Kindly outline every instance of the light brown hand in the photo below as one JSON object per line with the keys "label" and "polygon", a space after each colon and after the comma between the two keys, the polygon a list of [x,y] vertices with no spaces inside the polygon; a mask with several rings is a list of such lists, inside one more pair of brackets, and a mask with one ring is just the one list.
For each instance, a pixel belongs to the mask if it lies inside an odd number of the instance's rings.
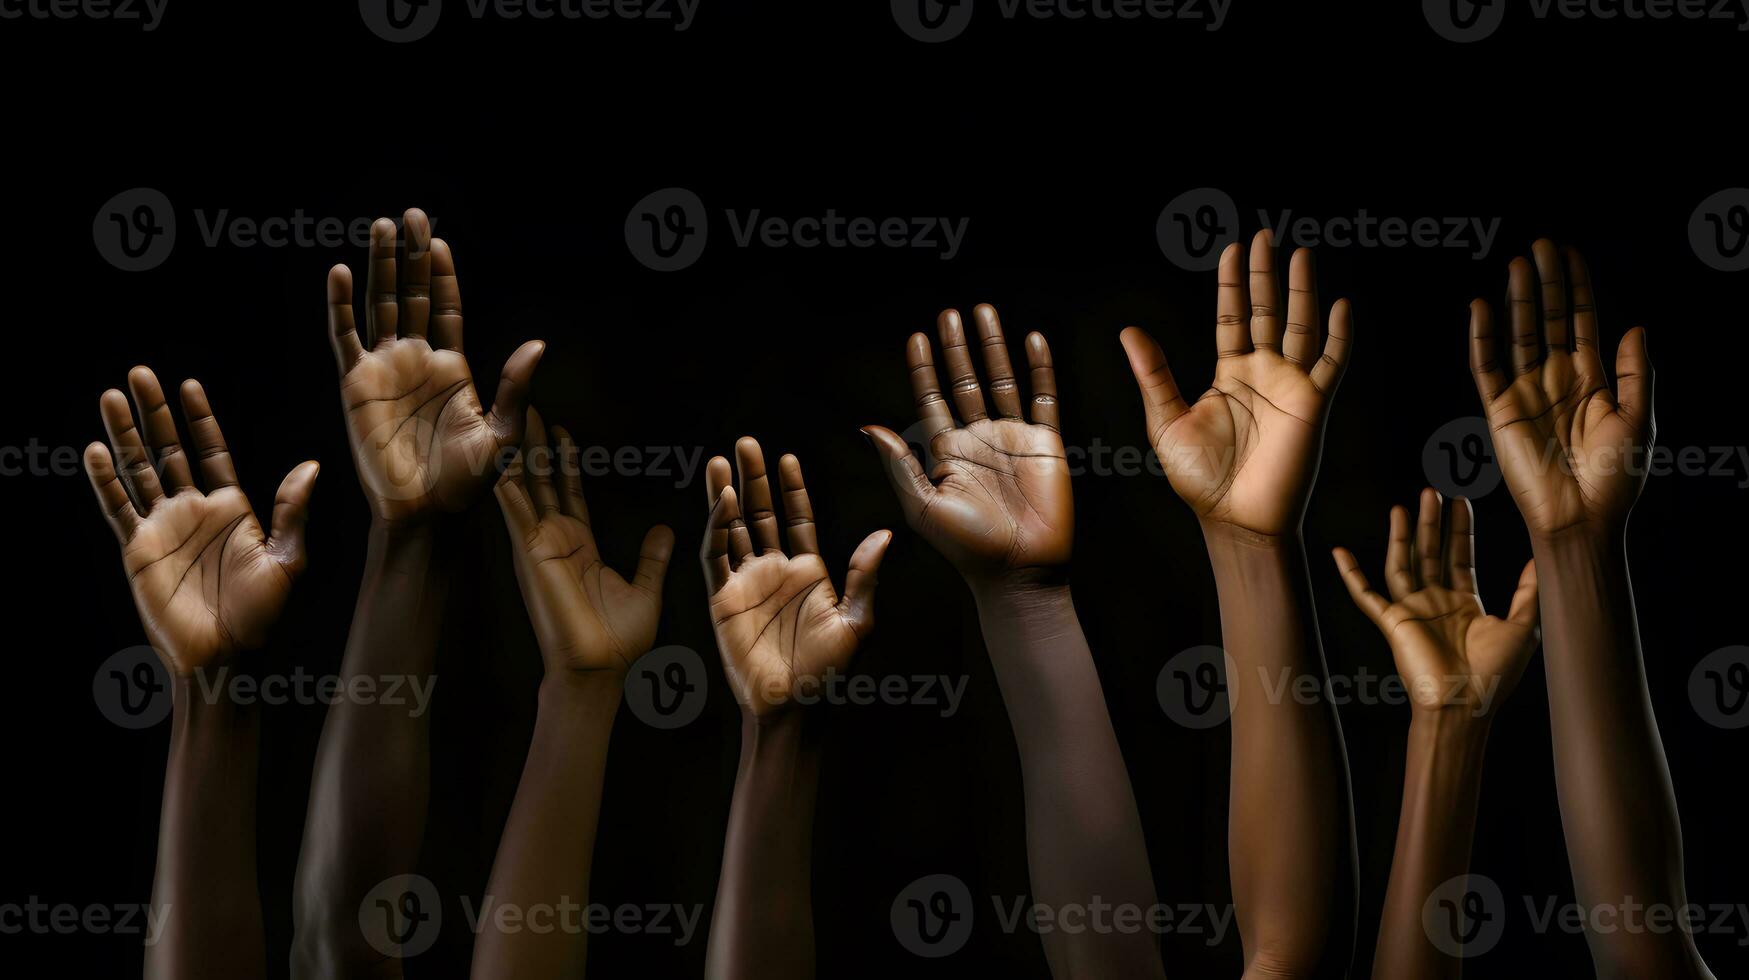
{"label": "light brown hand", "polygon": [[1538,591],[1534,560],[1525,565],[1505,618],[1487,615],[1477,590],[1474,563],[1473,513],[1468,499],[1452,500],[1449,519],[1442,514],[1444,503],[1436,490],[1423,489],[1412,542],[1408,512],[1402,507],[1392,508],[1385,570],[1389,599],[1372,590],[1355,557],[1344,547],[1332,553],[1354,602],[1384,634],[1416,711],[1462,710],[1481,718],[1491,714],[1515,687],[1538,644]]}
{"label": "light brown hand", "polygon": [[661,590],[674,541],[672,530],[658,524],[645,535],[636,572],[630,582],[604,563],[595,542],[583,493],[579,452],[569,433],[555,425],[556,449],[549,447],[540,415],[530,407],[522,447],[494,488],[510,534],[515,571],[549,673],[606,671],[623,675],[635,659],[650,650],[656,635],[661,606]]}
{"label": "light brown hand", "polygon": [[1055,376],[1049,348],[1042,335],[1033,331],[1025,341],[1031,376],[1031,422],[1023,414],[1021,396],[997,313],[989,304],[975,306],[973,316],[997,414],[989,416],[959,312],[950,308],[938,316],[938,329],[959,422],[943,396],[928,337],[918,332],[908,340],[907,358],[924,441],[934,462],[928,474],[903,438],[881,426],[863,428],[881,454],[909,524],[970,579],[1035,575],[1067,564],[1073,541],[1073,504],[1069,469],[1060,432]]}
{"label": "light brown hand", "polygon": [[407,521],[463,510],[497,474],[493,465],[500,451],[519,442],[530,381],[545,346],[540,340],[524,343],[506,362],[491,412],[483,412],[462,347],[461,301],[453,258],[445,241],[430,238],[430,222],[421,210],[405,212],[405,259],[396,262],[396,225],[385,217],[372,226],[366,305],[368,341],[361,341],[354,324],[352,272],[343,264],[331,268],[327,286],[331,335],[342,376],[341,392],[356,468],[376,517],[388,521]]}
{"label": "light brown hand", "polygon": [[206,491],[198,489],[173,416],[153,371],[140,365],[129,373],[129,384],[139,416],[138,426],[126,395],[113,388],[101,396],[101,412],[115,455],[100,441],[87,446],[83,459],[97,497],[122,547],[123,562],[138,611],[150,642],[173,675],[181,678],[244,649],[259,647],[284,607],[293,582],[305,565],[303,530],[319,464],[311,460],[299,465],[283,480],[274,502],[271,538],[265,534],[238,483],[230,455],[201,385],[192,379],[183,384],[180,395]]}
{"label": "light brown hand", "polygon": [[1120,336],[1144,398],[1149,437],[1174,489],[1204,521],[1232,525],[1262,535],[1298,532],[1317,469],[1328,406],[1347,363],[1352,326],[1348,302],[1340,299],[1331,307],[1328,340],[1323,339],[1311,251],[1299,248],[1291,259],[1286,316],[1283,320],[1271,236],[1266,229],[1255,238],[1246,275],[1246,248],[1236,243],[1224,250],[1219,266],[1216,375],[1212,386],[1192,405],[1181,396],[1162,350],[1148,334],[1132,326]]}
{"label": "light brown hand", "polygon": [[799,462],[792,454],[780,459],[779,474],[790,554],[780,548],[777,518],[760,445],[746,436],[735,446],[741,479],[739,493],[729,485],[733,472],[727,458],[715,457],[707,465],[707,493],[713,505],[701,555],[710,601],[711,616],[726,673],[744,710],[757,719],[792,707],[801,685],[819,682],[829,672],[845,670],[860,641],[872,628],[876,572],[892,536],[887,530],[871,533],[852,554],[843,597],[837,595],[820,554],[812,510]]}
{"label": "light brown hand", "polygon": [[1471,303],[1471,365],[1503,474],[1533,535],[1550,535],[1585,524],[1620,530],[1645,480],[1644,458],[1656,438],[1651,402],[1654,381],[1642,327],[1625,334],[1616,354],[1617,391],[1611,392],[1597,344],[1598,327],[1588,269],[1576,250],[1559,250],[1546,238],[1533,244],[1534,264],[1519,256],[1509,266],[1510,338],[1497,338],[1492,309],[1479,298]]}

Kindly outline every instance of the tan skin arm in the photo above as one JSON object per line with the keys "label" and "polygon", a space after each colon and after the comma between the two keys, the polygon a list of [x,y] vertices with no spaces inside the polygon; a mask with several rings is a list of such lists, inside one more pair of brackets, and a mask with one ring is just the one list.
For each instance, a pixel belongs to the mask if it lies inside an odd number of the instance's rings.
{"label": "tan skin arm", "polygon": [[[1471,305],[1471,364],[1504,478],[1529,528],[1539,574],[1557,790],[1578,901],[1586,907],[1656,906],[1675,911],[1687,905],[1680,824],[1674,792],[1647,686],[1625,548],[1628,517],[1644,482],[1644,467],[1635,464],[1654,444],[1653,379],[1643,328],[1630,329],[1618,346],[1613,387],[1602,363],[1598,320],[1589,271],[1579,254],[1542,239],[1533,246],[1533,260],[1515,259],[1509,268],[1507,324],[1497,326],[1492,309],[1480,299]],[[1617,930],[1585,933],[1600,978],[1691,978],[1712,976],[1687,931]]]}
{"label": "tan skin arm", "polygon": [[[864,429],[880,453],[909,525],[954,564],[970,587],[1021,758],[1029,875],[1035,902],[1058,911],[1090,908],[1096,901],[1145,913],[1157,903],[1140,818],[1095,667],[1071,599],[1067,568],[1073,536],[1073,504],[1050,349],[1037,331],[1025,338],[1031,397],[1026,405],[995,308],[976,306],[971,338],[957,310],[944,311],[937,324],[953,407],[944,395],[928,336],[912,335],[906,353],[915,399],[935,466],[927,474],[905,441],[888,429],[873,425]],[[1163,977],[1157,936],[1151,931],[1055,930],[1043,936],[1046,957],[1054,977]],[[989,385],[988,404],[970,351],[977,346]]]}
{"label": "tan skin arm", "polygon": [[[405,213],[399,250],[394,222],[382,218],[372,227],[364,338],[356,330],[351,271],[336,265],[328,277],[329,331],[339,369],[341,401],[356,469],[373,514],[364,575],[340,672],[342,690],[356,678],[404,677],[428,685],[449,587],[450,527],[446,517],[467,508],[497,477],[494,460],[521,439],[529,383],[544,347],[538,340],[523,344],[506,362],[491,409],[482,408],[462,346],[461,300],[453,257],[447,243],[430,237],[430,220],[417,209]],[[429,785],[429,711],[415,715],[404,706],[342,699],[328,710],[318,748],[295,883],[292,973],[295,978],[399,977],[401,960],[372,946],[359,927],[358,906],[370,890],[389,878],[413,872],[422,842]]]}
{"label": "tan skin arm", "polygon": [[1348,359],[1352,326],[1348,304],[1340,299],[1331,309],[1326,339],[1309,249],[1292,256],[1286,305],[1282,304],[1272,240],[1265,230],[1249,249],[1231,244],[1220,259],[1216,333],[1217,367],[1213,385],[1192,404],[1181,396],[1162,350],[1144,331],[1131,327],[1121,337],[1143,396],[1150,438],[1174,490],[1198,514],[1216,577],[1225,650],[1234,660],[1229,848],[1235,914],[1243,942],[1247,977],[1344,976],[1352,958],[1357,876],[1352,799],[1339,722],[1333,705],[1268,697],[1276,678],[1311,678],[1322,691],[1329,685],[1313,608],[1300,525],[1318,468],[1327,411]]}
{"label": "tan skin arm", "polygon": [[549,931],[520,927],[523,915],[565,903],[587,907],[590,873],[611,729],[620,703],[626,670],[654,643],[661,606],[661,589],[675,538],[669,528],[657,525],[646,534],[635,573],[628,581],[605,564],[596,545],[582,485],[578,448],[568,432],[555,427],[556,446],[549,446],[540,416],[530,409],[524,445],[495,487],[510,539],[516,577],[538,639],[544,667],[533,738],[482,903],[517,911],[519,928],[499,930],[496,916],[487,917],[475,941],[471,976],[478,979],[582,978],[586,964],[587,931],[560,922]]}
{"label": "tan skin arm", "polygon": [[1493,717],[1521,676],[1538,643],[1537,579],[1534,562],[1525,566],[1504,619],[1486,614],[1479,596],[1474,565],[1473,513],[1467,499],[1452,500],[1448,509],[1435,490],[1423,490],[1412,536],[1409,515],[1402,507],[1392,508],[1386,566],[1387,597],[1373,590],[1352,553],[1338,547],[1332,555],[1355,603],[1385,636],[1412,704],[1399,827],[1373,964],[1374,980],[1404,977],[1457,980],[1463,961],[1430,943],[1423,917],[1428,898],[1446,881],[1467,874],[1486,743]]}
{"label": "tan skin arm", "polygon": [[704,972],[708,980],[788,980],[815,976],[810,876],[813,826],[820,764],[820,707],[799,704],[796,695],[813,688],[829,672],[844,672],[860,642],[872,631],[876,573],[892,537],[886,530],[871,533],[851,555],[843,596],[837,595],[818,546],[814,511],[797,458],[782,456],[777,471],[786,532],[780,541],[779,504],[773,497],[763,452],[755,440],[745,437],[736,444],[739,490],[730,485],[734,473],[727,459],[715,456],[706,467],[707,498],[712,509],[700,554],[718,648],[742,714],[741,750]]}
{"label": "tan skin arm", "polygon": [[182,405],[200,470],[200,488],[156,375],[142,365],[128,375],[138,421],[126,396],[114,388],[102,395],[101,410],[111,446],[93,442],[85,451],[85,464],[97,498],[121,546],[123,565],[147,636],[171,676],[173,711],[152,902],[167,914],[165,935],[145,950],[145,977],[161,980],[227,980],[267,975],[256,867],[255,828],[259,719],[254,707],[232,703],[218,674],[241,652],[259,647],[284,608],[294,581],[305,567],[304,526],[318,468],[314,461],[299,465],[284,479],[274,501],[271,535],[265,534],[240,487],[223,437],[201,384],[190,379],[182,387]]}

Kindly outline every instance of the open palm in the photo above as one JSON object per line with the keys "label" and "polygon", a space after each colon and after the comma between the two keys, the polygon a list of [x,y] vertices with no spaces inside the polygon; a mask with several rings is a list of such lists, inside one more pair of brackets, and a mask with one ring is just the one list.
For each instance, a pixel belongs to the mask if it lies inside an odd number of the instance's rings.
{"label": "open palm", "polygon": [[1406,509],[1392,508],[1386,562],[1386,577],[1389,599],[1372,590],[1356,559],[1347,549],[1337,548],[1332,554],[1355,603],[1386,636],[1399,672],[1417,710],[1466,709],[1479,716],[1489,714],[1516,685],[1538,643],[1538,589],[1534,562],[1525,565],[1505,618],[1487,615],[1477,590],[1474,566],[1473,513],[1468,500],[1454,499],[1449,517],[1443,516],[1444,504],[1436,490],[1423,489],[1413,539]]}
{"label": "open palm", "polygon": [[404,520],[462,510],[496,474],[493,464],[499,451],[519,440],[528,385],[545,345],[535,340],[523,345],[506,363],[491,412],[483,411],[462,346],[462,321],[459,289],[452,255],[445,241],[430,238],[430,224],[424,213],[414,209],[405,214],[405,257],[397,263],[395,225],[385,217],[372,226],[367,294],[368,350],[355,329],[352,274],[344,264],[333,267],[328,278],[329,321],[340,369],[342,400],[358,475],[379,519]]}
{"label": "open palm", "polygon": [[729,486],[733,471],[725,457],[714,457],[707,466],[707,491],[713,504],[701,557],[710,596],[710,614],[727,675],[744,710],[759,718],[792,706],[808,685],[846,668],[860,641],[872,630],[875,574],[892,536],[880,530],[868,536],[852,555],[842,598],[837,595],[819,550],[812,509],[798,460],[789,454],[781,458],[779,476],[787,525],[789,555],[779,545],[778,521],[760,447],[754,439],[742,438],[736,448],[741,490]]}
{"label": "open palm", "polygon": [[137,426],[127,396],[113,388],[102,395],[101,410],[114,453],[100,441],[86,448],[84,462],[100,502],[122,546],[123,563],[147,637],[174,676],[185,677],[240,650],[259,646],[283,609],[295,579],[304,566],[303,529],[318,467],[312,460],[297,467],[284,479],[274,502],[272,538],[266,535],[240,488],[224,440],[201,386],[191,379],[182,386],[182,402],[207,490],[198,490],[172,414],[154,373],[138,366],[128,376],[140,422]]}
{"label": "open palm", "polygon": [[937,318],[940,338],[960,425],[943,397],[928,337],[920,332],[909,339],[907,358],[920,419],[916,431],[932,463],[926,472],[905,440],[885,427],[869,426],[864,429],[882,455],[909,524],[967,575],[1037,572],[1067,563],[1073,541],[1073,504],[1069,469],[1060,433],[1054,371],[1047,342],[1036,331],[1027,337],[1026,349],[1033,390],[1031,421],[1027,421],[999,320],[993,307],[982,303],[972,311],[996,413],[989,415],[958,310],[946,310]]}
{"label": "open palm", "polygon": [[652,528],[644,539],[636,572],[629,582],[605,563],[597,549],[581,485],[580,456],[576,445],[566,430],[556,426],[557,450],[549,448],[540,415],[530,408],[522,447],[495,487],[509,531],[516,575],[549,672],[559,670],[624,672],[653,645],[659,621],[662,585],[673,544],[673,534],[665,525]]}
{"label": "open palm", "polygon": [[1509,267],[1510,342],[1503,358],[1491,308],[1479,299],[1471,305],[1471,364],[1502,472],[1532,533],[1546,535],[1589,522],[1608,527],[1623,525],[1645,479],[1642,456],[1653,444],[1652,376],[1643,329],[1635,328],[1624,337],[1616,355],[1618,395],[1608,385],[1597,343],[1597,324],[1588,269],[1576,250],[1558,250],[1552,242],[1540,240],[1533,245],[1534,265],[1520,256]]}
{"label": "open palm", "polygon": [[1316,473],[1327,409],[1347,361],[1351,327],[1348,303],[1339,300],[1331,309],[1328,341],[1324,341],[1310,252],[1298,249],[1290,262],[1290,288],[1284,322],[1269,232],[1259,233],[1250,253],[1250,272],[1246,274],[1246,249],[1234,243],[1220,259],[1217,331],[1218,357],[1214,384],[1192,405],[1181,396],[1161,348],[1147,333],[1131,326],[1121,337],[1144,398],[1149,438],[1174,489],[1204,521],[1229,524],[1261,534],[1275,535],[1298,530]]}

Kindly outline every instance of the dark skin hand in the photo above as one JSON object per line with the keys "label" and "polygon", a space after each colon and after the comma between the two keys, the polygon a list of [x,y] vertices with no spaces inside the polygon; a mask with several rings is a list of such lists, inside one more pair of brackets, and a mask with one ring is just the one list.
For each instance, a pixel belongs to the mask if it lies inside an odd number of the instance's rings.
{"label": "dark skin hand", "polygon": [[[1073,537],[1073,506],[1050,351],[1041,333],[1029,333],[1025,345],[1031,392],[1029,420],[997,312],[986,304],[973,309],[975,338],[989,380],[990,404],[986,404],[961,316],[953,309],[939,315],[938,329],[954,407],[943,397],[928,336],[913,334],[906,353],[915,400],[935,466],[928,474],[902,438],[880,425],[863,429],[881,455],[909,525],[951,561],[970,585],[1021,757],[1030,882],[1036,903],[1072,915],[1097,903],[1145,912],[1156,904],[1138,810],[1089,650],[1073,606],[1066,575]],[[1149,931],[1085,930],[1044,933],[1045,953],[1054,977],[1162,977],[1157,937]]]}
{"label": "dark skin hand", "polygon": [[1353,600],[1385,636],[1412,703],[1402,809],[1372,974],[1376,980],[1406,977],[1453,980],[1461,975],[1462,961],[1430,943],[1422,915],[1430,896],[1445,882],[1467,873],[1486,743],[1492,717],[1519,681],[1539,642],[1535,562],[1525,565],[1505,619],[1487,615],[1477,589],[1474,561],[1473,513],[1467,499],[1452,500],[1448,514],[1438,493],[1424,488],[1412,538],[1407,510],[1392,508],[1386,563],[1388,598],[1373,590],[1352,553],[1339,547],[1332,554]]}
{"label": "dark skin hand", "polygon": [[1193,404],[1181,396],[1161,348],[1143,330],[1128,327],[1121,338],[1143,397],[1149,436],[1173,488],[1198,515],[1215,571],[1225,647],[1239,674],[1228,681],[1233,706],[1229,846],[1233,893],[1248,977],[1343,976],[1352,957],[1357,873],[1351,795],[1340,729],[1333,705],[1270,697],[1280,679],[1312,679],[1321,691],[1329,685],[1313,609],[1300,526],[1316,475],[1329,406],[1348,359],[1352,321],[1347,301],[1338,300],[1330,310],[1328,337],[1324,333],[1309,249],[1294,253],[1284,314],[1272,241],[1267,231],[1259,233],[1249,253],[1237,243],[1220,257],[1216,333],[1218,357],[1214,384]]}
{"label": "dark skin hand", "polygon": [[[1504,478],[1529,527],[1542,589],[1541,605],[1558,796],[1578,901],[1587,908],[1620,908],[1629,902],[1679,917],[1687,902],[1677,805],[1647,687],[1624,544],[1629,513],[1645,480],[1644,460],[1654,441],[1653,380],[1643,328],[1626,333],[1616,352],[1616,380],[1612,389],[1600,355],[1598,320],[1588,268],[1578,253],[1541,239],[1533,247],[1533,261],[1515,258],[1508,273],[1509,323],[1501,330],[1485,301],[1471,304],[1471,365]],[[1585,933],[1600,978],[1711,977],[1687,930],[1617,929]]]}
{"label": "dark skin hand", "polygon": [[[568,432],[555,426],[556,446],[550,446],[540,416],[530,408],[524,444],[494,488],[510,538],[516,576],[538,639],[545,668],[533,739],[483,902],[521,913],[588,903],[588,884],[611,730],[621,699],[626,669],[654,643],[661,606],[661,588],[675,539],[667,526],[652,527],[644,539],[637,570],[629,581],[605,564],[597,549],[582,486],[579,450]],[[494,928],[497,919],[488,913],[474,947],[472,978],[581,977],[586,963],[587,932],[581,919],[556,922],[552,930]]]}
{"label": "dark skin hand", "polygon": [[727,458],[714,457],[706,468],[710,516],[701,552],[713,626],[726,674],[742,709],[742,745],[704,973],[710,980],[785,980],[815,976],[810,876],[812,832],[820,759],[819,710],[797,702],[830,672],[842,673],[872,626],[876,573],[892,536],[887,530],[871,533],[852,554],[842,597],[837,596],[819,549],[813,511],[798,459],[790,454],[781,458],[778,472],[788,554],[780,543],[779,518],[761,448],[755,440],[743,437],[736,446],[740,490],[730,486],[733,473]]}
{"label": "dark skin hand", "polygon": [[271,537],[264,532],[240,487],[221,431],[198,381],[182,385],[182,404],[206,491],[198,488],[170,409],[154,373],[142,365],[128,375],[137,419],[126,395],[112,388],[101,397],[101,411],[114,453],[100,441],[87,446],[84,459],[95,493],[122,549],[123,564],[145,632],[172,677],[173,720],[162,807],[152,904],[166,916],[166,928],[158,942],[145,948],[145,977],[178,980],[264,977],[267,969],[256,869],[255,817],[259,722],[255,712],[224,695],[204,696],[201,681],[223,692],[222,670],[237,653],[260,646],[285,606],[292,584],[305,567],[304,526],[318,468],[314,461],[302,463],[284,479],[274,501]]}
{"label": "dark skin hand", "polygon": [[[450,534],[442,517],[462,510],[496,479],[495,457],[521,440],[529,383],[544,346],[538,341],[525,342],[506,362],[491,411],[483,411],[462,348],[461,301],[453,258],[447,243],[430,237],[430,221],[417,209],[406,212],[400,259],[394,222],[380,218],[372,230],[364,338],[356,332],[350,269],[336,265],[328,277],[330,335],[340,371],[340,392],[356,469],[373,513],[366,568],[341,669],[342,691],[359,678],[428,685],[448,591]],[[292,969],[294,977],[399,977],[400,959],[372,945],[359,926],[359,904],[381,881],[413,871],[418,859],[429,787],[429,712],[416,714],[406,705],[343,699],[329,709],[319,745],[296,880]]]}

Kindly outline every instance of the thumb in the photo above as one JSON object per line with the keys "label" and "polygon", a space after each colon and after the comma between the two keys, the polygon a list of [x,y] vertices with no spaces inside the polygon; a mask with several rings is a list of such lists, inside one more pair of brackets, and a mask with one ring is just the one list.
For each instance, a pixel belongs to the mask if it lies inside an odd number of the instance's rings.
{"label": "thumb", "polygon": [[1534,559],[1527,562],[1510,603],[1506,619],[1517,625],[1535,628],[1539,626],[1540,612],[1538,601],[1539,595],[1537,573]]}
{"label": "thumb", "polygon": [[1654,376],[1647,349],[1646,332],[1643,327],[1635,327],[1624,336],[1618,347],[1616,359],[1617,389],[1617,402],[1620,413],[1641,433],[1649,433],[1652,419],[1652,407]]}
{"label": "thumb", "polygon": [[1163,350],[1147,332],[1133,326],[1121,331],[1120,340],[1144,401],[1145,415],[1150,443],[1158,447],[1160,434],[1170,423],[1187,410],[1188,406],[1180,393]]}
{"label": "thumb", "polygon": [[840,611],[859,638],[866,635],[873,627],[873,599],[877,581],[877,572],[893,536],[889,530],[873,532],[860,544],[851,557],[843,595],[839,605]]}
{"label": "thumb", "polygon": [[886,472],[908,522],[914,526],[928,498],[937,491],[909,446],[899,435],[884,427],[871,424],[859,430],[868,438],[882,458]]}
{"label": "thumb", "polygon": [[675,537],[671,529],[665,525],[656,525],[647,532],[640,549],[640,555],[633,579],[634,585],[659,597],[661,593],[667,569],[674,549]]}
{"label": "thumb", "polygon": [[516,444],[521,442],[533,374],[545,350],[544,341],[535,340],[524,343],[505,363],[488,421],[501,446]]}
{"label": "thumb", "polygon": [[296,576],[302,572],[306,564],[305,535],[309,505],[320,465],[314,460],[302,463],[287,475],[277,491],[271,517],[271,534],[268,547],[290,574]]}

